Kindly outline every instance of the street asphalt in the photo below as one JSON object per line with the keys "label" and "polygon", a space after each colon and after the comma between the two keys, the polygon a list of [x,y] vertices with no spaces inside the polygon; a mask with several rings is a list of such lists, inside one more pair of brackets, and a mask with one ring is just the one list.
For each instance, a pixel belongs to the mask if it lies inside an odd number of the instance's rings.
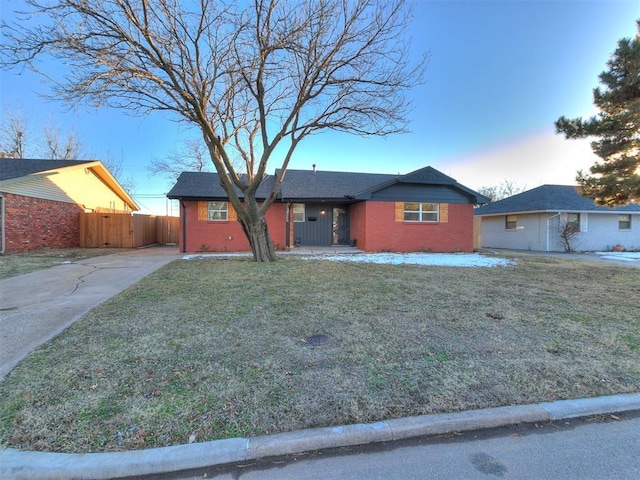
{"label": "street asphalt", "polygon": [[[0,449],[0,479],[109,479],[157,475],[332,448],[360,445],[537,422],[547,422],[587,416],[640,410],[640,393],[585,399],[566,400],[518,406],[511,406],[446,414],[420,416],[371,423],[312,429],[250,438],[236,438],[153,449],[111,453],[79,454],[22,451],[11,448]],[[66,264],[0,281],[0,380],[8,374],[14,366],[34,349],[60,333],[90,310],[162,266],[181,257],[176,247],[127,251]]]}

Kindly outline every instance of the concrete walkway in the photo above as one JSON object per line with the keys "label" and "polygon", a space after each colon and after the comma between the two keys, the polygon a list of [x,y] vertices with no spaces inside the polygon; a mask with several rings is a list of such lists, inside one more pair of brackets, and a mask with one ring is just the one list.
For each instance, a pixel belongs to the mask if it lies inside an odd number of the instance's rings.
{"label": "concrete walkway", "polygon": [[181,257],[176,247],[155,247],[146,249],[128,250],[119,253],[91,258],[0,280],[0,379],[4,378],[14,367],[21,360],[37,347],[59,334],[89,311],[162,266]]}
{"label": "concrete walkway", "polygon": [[[479,410],[449,414],[429,415],[378,422],[307,430],[250,438],[238,438],[136,451],[94,454],[70,454],[22,451],[10,448],[0,450],[0,479],[105,479],[154,475],[242,462],[255,459],[332,448],[491,428],[530,422],[545,422],[591,415],[640,410],[640,394],[625,394],[599,398],[571,400]],[[36,347],[52,338],[93,308],[172,260],[183,257],[174,247],[123,252],[67,264],[0,281],[0,379],[4,376],[23,358]]]}

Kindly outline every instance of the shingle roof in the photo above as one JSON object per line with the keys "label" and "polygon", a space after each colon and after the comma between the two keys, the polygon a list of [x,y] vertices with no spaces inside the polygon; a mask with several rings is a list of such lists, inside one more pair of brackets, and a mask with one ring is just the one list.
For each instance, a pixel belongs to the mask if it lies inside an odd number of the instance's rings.
{"label": "shingle roof", "polygon": [[[426,167],[404,175],[347,172],[300,170],[287,170],[281,186],[279,198],[284,201],[307,200],[329,200],[366,199],[370,192],[382,189],[394,183],[409,183],[449,185],[464,192],[478,203],[489,201],[485,197],[459,184],[453,179],[430,167]],[[205,172],[182,172],[178,178],[176,183],[166,196],[172,199],[180,198],[191,199],[225,199],[227,195],[220,183],[218,174]],[[274,176],[266,176],[258,190],[258,199],[264,199],[273,186]]]}
{"label": "shingle roof", "polygon": [[614,208],[596,205],[593,200],[580,195],[575,186],[557,185],[544,185],[512,196],[499,201],[487,204],[474,210],[474,215],[485,215],[533,212],[556,212],[560,211],[579,212],[583,211],[594,212],[640,212],[640,204],[631,204]]}
{"label": "shingle roof", "polygon": [[397,175],[364,173],[298,170],[287,170],[281,189],[281,199],[344,199],[348,197],[353,197],[364,191],[397,178]]}
{"label": "shingle roof", "polygon": [[91,163],[91,161],[65,160],[35,159],[26,159],[0,158],[0,180],[7,180],[21,177],[36,173],[62,168],[70,166]]}
{"label": "shingle roof", "polygon": [[[167,198],[174,199],[183,198],[188,199],[205,198],[210,199],[227,198],[228,196],[221,184],[218,173],[204,172],[182,172],[179,176],[175,184],[167,194]],[[274,177],[267,175],[256,192],[257,199],[264,199],[271,189],[274,181]],[[241,199],[243,197],[239,190],[235,189]]]}

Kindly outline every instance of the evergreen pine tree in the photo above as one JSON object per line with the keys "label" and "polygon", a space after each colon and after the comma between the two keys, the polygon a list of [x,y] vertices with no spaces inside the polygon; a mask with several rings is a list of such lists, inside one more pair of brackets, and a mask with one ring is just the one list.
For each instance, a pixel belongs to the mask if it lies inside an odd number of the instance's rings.
{"label": "evergreen pine tree", "polygon": [[599,77],[602,88],[598,87],[593,90],[594,103],[600,111],[598,115],[586,120],[580,118],[570,119],[562,116],[555,123],[557,133],[563,133],[567,139],[592,137],[597,139],[591,145],[594,153],[602,159],[590,167],[590,173],[578,172],[577,178],[580,194],[594,199],[597,204],[611,206],[622,205],[632,202],[640,203],[640,21],[637,21],[638,31],[634,39],[620,39],[616,50],[607,64],[608,70],[601,73]]}

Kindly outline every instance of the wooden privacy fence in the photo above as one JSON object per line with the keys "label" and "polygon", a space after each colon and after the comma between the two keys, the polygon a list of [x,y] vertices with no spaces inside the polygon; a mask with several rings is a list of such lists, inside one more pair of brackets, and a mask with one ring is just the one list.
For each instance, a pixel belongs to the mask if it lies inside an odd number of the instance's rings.
{"label": "wooden privacy fence", "polygon": [[178,243],[178,232],[179,218],[150,215],[135,215],[123,213],[80,213],[80,246],[84,248],[97,248],[101,247],[120,248],[133,248],[156,244],[165,245]]}

